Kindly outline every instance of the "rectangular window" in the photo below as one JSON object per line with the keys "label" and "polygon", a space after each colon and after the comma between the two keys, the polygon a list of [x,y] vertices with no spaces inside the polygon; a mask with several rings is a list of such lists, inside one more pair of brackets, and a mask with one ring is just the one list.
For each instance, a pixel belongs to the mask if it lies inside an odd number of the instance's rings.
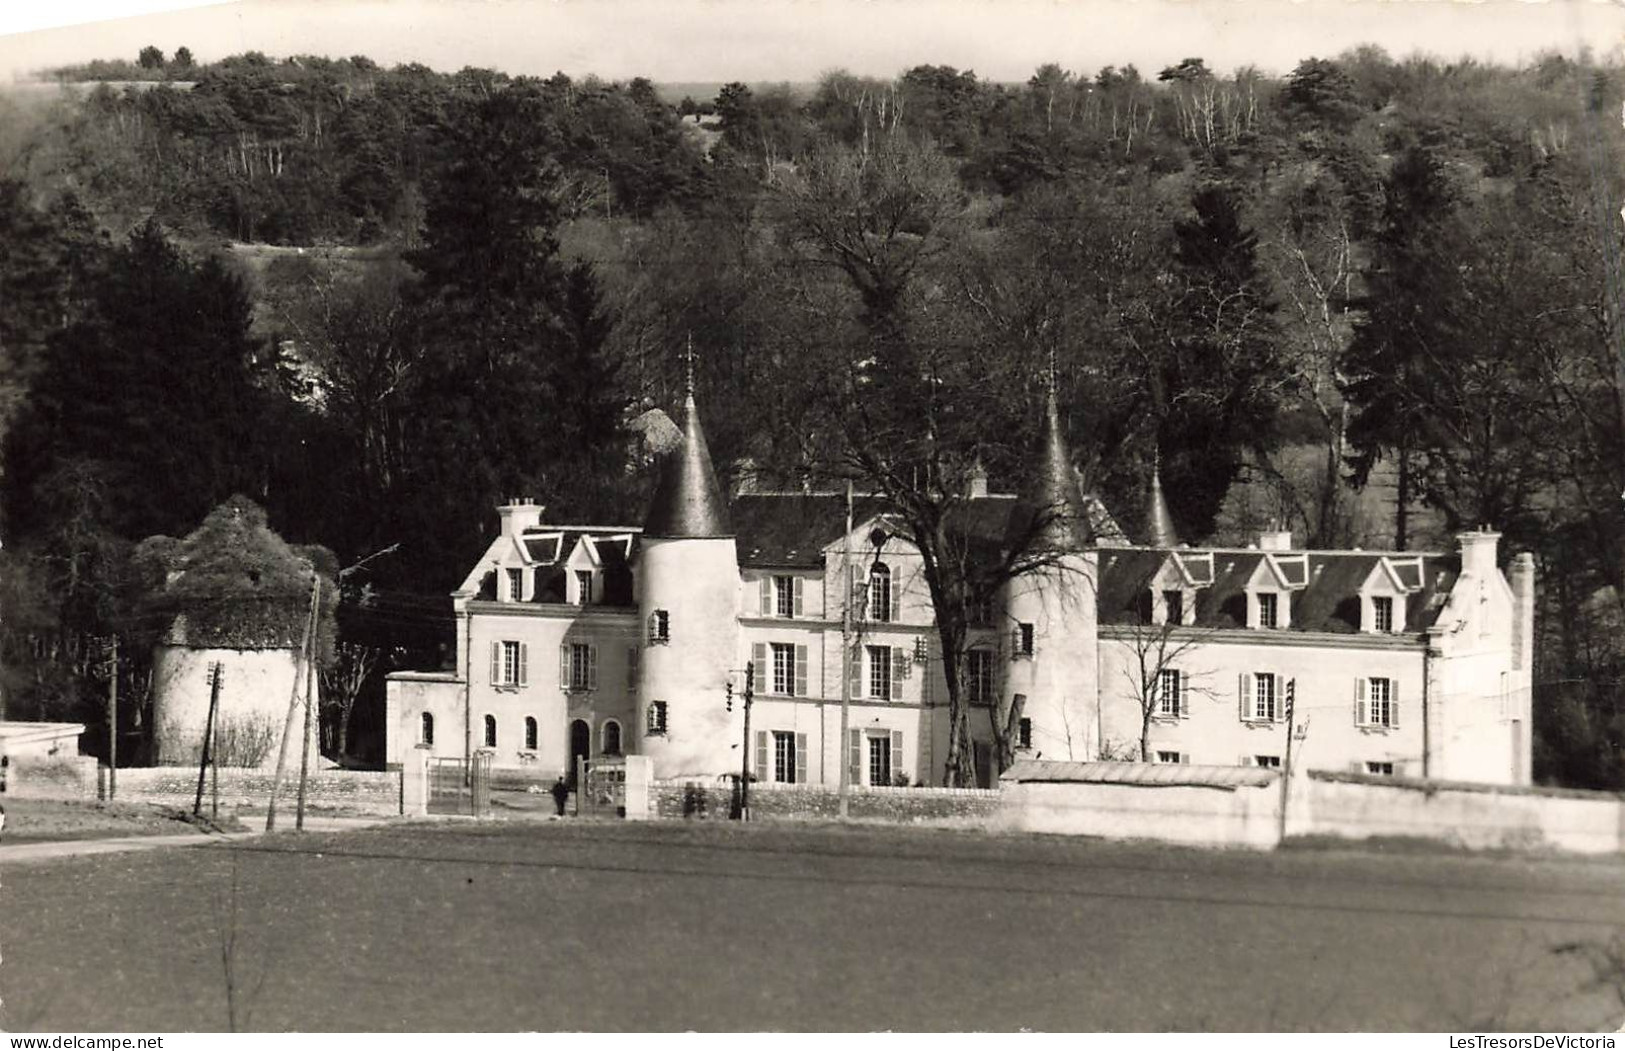
{"label": "rectangular window", "polygon": [[1030,718],[1025,717],[1020,719],[1018,731],[1018,747],[1023,748],[1032,748],[1032,722]]}
{"label": "rectangular window", "polygon": [[1160,750],[1156,752],[1157,762],[1164,764],[1178,764],[1184,762],[1184,756],[1179,751],[1166,751]]}
{"label": "rectangular window", "polygon": [[1266,768],[1279,769],[1281,765],[1281,760],[1279,755],[1255,755],[1253,758],[1255,766]]}
{"label": "rectangular window", "polygon": [[500,681],[502,685],[517,685],[519,681],[520,643],[516,641],[503,641],[502,646],[502,665]]}
{"label": "rectangular window", "polygon": [[1158,696],[1157,714],[1164,717],[1179,717],[1182,713],[1183,702],[1181,672],[1177,669],[1167,668],[1159,671],[1157,684]]}
{"label": "rectangular window", "polygon": [[773,735],[774,741],[774,754],[773,781],[780,783],[796,783],[798,779],[796,764],[796,738],[793,732],[774,731]]}
{"label": "rectangular window", "polygon": [[510,601],[517,602],[522,601],[523,577],[523,569],[507,569],[506,573],[508,584],[508,596]]}
{"label": "rectangular window", "polygon": [[1394,764],[1390,761],[1386,761],[1380,762],[1372,761],[1365,764],[1367,773],[1371,775],[1386,776],[1394,776]]}
{"label": "rectangular window", "polygon": [[571,690],[586,690],[591,688],[591,645],[582,643],[576,643],[570,645],[570,663],[569,686]]}
{"label": "rectangular window", "polygon": [[969,600],[969,623],[974,626],[986,626],[992,624],[993,620],[992,604],[990,599],[985,598]]}
{"label": "rectangular window", "polygon": [[1369,678],[1368,683],[1368,726],[1388,727],[1394,724],[1392,680],[1387,678]]}
{"label": "rectangular window", "polygon": [[788,696],[794,695],[795,677],[796,670],[795,665],[796,650],[794,644],[774,643],[770,645],[772,650],[771,693]]}
{"label": "rectangular window", "polygon": [[867,646],[869,668],[869,697],[879,699],[890,699],[892,684],[891,648],[882,646]]}
{"label": "rectangular window", "polygon": [[1380,633],[1392,633],[1393,627],[1394,602],[1392,597],[1384,596],[1373,597],[1373,630]]}
{"label": "rectangular window", "polygon": [[994,667],[993,655],[990,651],[977,649],[967,652],[967,682],[969,703],[976,705],[987,705],[992,703],[993,697]]}
{"label": "rectangular window", "polygon": [[868,761],[869,785],[874,786],[888,786],[892,784],[892,741],[890,735],[884,736],[869,736],[868,741]]}
{"label": "rectangular window", "polygon": [[575,574],[577,586],[577,599],[576,604],[585,606],[592,602],[593,578],[592,572],[587,570],[578,570]]}
{"label": "rectangular window", "polygon": [[1259,721],[1274,721],[1278,718],[1276,676],[1272,673],[1254,673],[1254,703],[1252,713],[1253,719]]}
{"label": "rectangular window", "polygon": [[1278,623],[1278,595],[1271,593],[1262,593],[1257,596],[1258,606],[1258,623],[1261,628],[1276,628]]}
{"label": "rectangular window", "polygon": [[662,735],[666,733],[667,725],[667,705],[665,701],[655,700],[650,702],[647,714],[647,733],[651,735]]}
{"label": "rectangular window", "polygon": [[775,607],[775,612],[778,617],[789,618],[795,616],[794,589],[795,578],[791,576],[775,576],[773,580]]}
{"label": "rectangular window", "polygon": [[892,587],[890,568],[881,563],[873,568],[870,575],[869,612],[870,620],[880,623],[889,623],[893,616]]}
{"label": "rectangular window", "polygon": [[1029,658],[1033,656],[1035,648],[1035,629],[1032,623],[1019,623],[1012,633],[1012,648],[1015,656]]}
{"label": "rectangular window", "polygon": [[1165,623],[1178,625],[1184,623],[1183,610],[1183,592],[1178,590],[1166,590],[1162,592],[1165,612]]}
{"label": "rectangular window", "polygon": [[669,642],[670,637],[669,612],[662,609],[658,609],[651,612],[648,619],[648,640],[650,644],[664,644]]}

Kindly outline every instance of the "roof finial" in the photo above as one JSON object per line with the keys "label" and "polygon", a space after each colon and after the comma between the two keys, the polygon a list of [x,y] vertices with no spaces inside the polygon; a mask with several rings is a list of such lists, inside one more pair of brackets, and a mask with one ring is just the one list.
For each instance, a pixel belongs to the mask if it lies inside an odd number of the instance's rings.
{"label": "roof finial", "polygon": [[694,355],[691,330],[687,336],[685,356],[686,371],[685,392],[688,397],[692,397],[694,393]]}
{"label": "roof finial", "polygon": [[1050,398],[1054,399],[1057,395],[1058,382],[1057,377],[1057,357],[1055,348],[1052,344],[1048,352],[1047,375],[1047,388]]}

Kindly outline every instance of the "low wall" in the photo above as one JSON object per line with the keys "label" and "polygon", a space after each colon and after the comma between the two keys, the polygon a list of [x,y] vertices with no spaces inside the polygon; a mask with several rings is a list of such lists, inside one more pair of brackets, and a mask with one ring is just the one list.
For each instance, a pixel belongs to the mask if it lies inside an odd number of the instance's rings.
{"label": "low wall", "polygon": [[[854,787],[849,791],[848,814],[854,819],[937,826],[979,826],[995,824],[999,812],[1001,793],[995,790],[934,788]],[[736,788],[729,783],[678,780],[656,781],[651,788],[653,816],[662,819],[729,819],[734,809]],[[750,786],[749,799],[752,819],[786,820],[835,819],[839,811],[839,793],[836,787],[758,783]]]}
{"label": "low wall", "polygon": [[1242,846],[1268,850],[1278,844],[1279,785],[1222,787],[1175,785],[1060,782],[1004,782],[1003,827],[1020,831],[1093,836],[1115,839],[1152,839],[1185,844]]}
{"label": "low wall", "polygon": [[26,799],[42,799],[95,800],[98,794],[98,763],[94,756],[38,756],[23,754],[10,756],[5,778],[7,797]]}
{"label": "low wall", "polygon": [[1315,771],[1297,781],[1289,812],[1289,835],[1322,835],[1340,838],[1403,837],[1428,839],[1471,849],[1557,849],[1592,854],[1625,852],[1625,797],[1610,793],[1393,778]]}

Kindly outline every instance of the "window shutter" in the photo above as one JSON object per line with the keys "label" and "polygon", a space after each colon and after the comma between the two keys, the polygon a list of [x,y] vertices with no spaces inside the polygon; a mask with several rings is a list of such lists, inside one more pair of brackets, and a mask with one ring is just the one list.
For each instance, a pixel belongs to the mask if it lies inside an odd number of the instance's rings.
{"label": "window shutter", "polygon": [[658,637],[657,631],[658,619],[658,611],[650,613],[647,622],[647,638],[650,643],[655,642]]}
{"label": "window shutter", "polygon": [[762,617],[773,616],[775,611],[773,589],[773,579],[769,576],[763,576],[759,582],[759,610]]}
{"label": "window shutter", "polygon": [[902,670],[906,667],[906,655],[904,650],[900,648],[892,648],[891,653],[890,695],[892,700],[903,700]]}
{"label": "window shutter", "polygon": [[849,767],[849,784],[855,786],[861,785],[863,781],[862,745],[863,739],[862,731],[858,729],[850,729],[848,745],[849,753],[848,763]]}
{"label": "window shutter", "polygon": [[598,682],[597,671],[597,667],[598,647],[589,645],[587,650],[588,656],[588,688],[593,690],[597,689]]}
{"label": "window shutter", "polygon": [[1253,717],[1255,704],[1253,674],[1244,672],[1239,675],[1240,717],[1243,721],[1250,721]]}
{"label": "window shutter", "polygon": [[756,753],[755,776],[757,781],[766,781],[768,777],[768,735],[766,731],[757,731],[756,738]]}
{"label": "window shutter", "polygon": [[1021,631],[1019,625],[1012,629],[1010,635],[1010,654],[1011,660],[1018,659],[1022,654],[1022,646]]}
{"label": "window shutter", "polygon": [[635,645],[626,649],[627,673],[627,686],[629,690],[634,689],[637,685],[640,651]]}
{"label": "window shutter", "polygon": [[903,732],[895,729],[891,734],[891,770],[894,779],[903,772]]}
{"label": "window shutter", "polygon": [[768,677],[767,645],[763,643],[754,643],[752,649],[752,666],[754,670],[754,692],[759,693],[771,693],[771,681]]}
{"label": "window shutter", "polygon": [[1255,758],[1251,755],[1241,755],[1239,765],[1245,767],[1250,767],[1255,765]]}
{"label": "window shutter", "polygon": [[1182,670],[1178,671],[1180,684],[1179,691],[1179,716],[1188,718],[1190,714],[1189,697],[1189,676],[1187,671]]}
{"label": "window shutter", "polygon": [[1286,686],[1287,680],[1285,674],[1278,671],[1274,673],[1275,688],[1274,697],[1274,721],[1285,723]]}
{"label": "window shutter", "polygon": [[795,672],[794,695],[800,697],[805,697],[809,695],[808,677],[808,649],[806,645],[797,645],[795,652]]}
{"label": "window shutter", "polygon": [[848,672],[849,678],[850,696],[855,699],[866,696],[863,679],[864,665],[864,654],[861,646],[853,646],[849,653],[849,665]]}
{"label": "window shutter", "polygon": [[795,736],[795,783],[806,783],[808,779],[808,761],[807,756],[808,734],[798,732]]}
{"label": "window shutter", "polygon": [[1356,677],[1355,690],[1355,725],[1364,726],[1368,721],[1367,711],[1368,681],[1364,676]]}
{"label": "window shutter", "polygon": [[491,654],[490,665],[490,681],[493,686],[501,683],[501,650],[499,642],[493,641],[490,650]]}
{"label": "window shutter", "polygon": [[1389,682],[1390,699],[1389,708],[1389,727],[1398,728],[1399,724],[1400,686],[1398,678],[1392,678]]}
{"label": "window shutter", "polygon": [[571,652],[569,643],[562,643],[560,647],[560,688],[567,690],[571,687]]}
{"label": "window shutter", "polygon": [[517,684],[521,686],[528,686],[528,644],[521,642],[518,648]]}
{"label": "window shutter", "polygon": [[792,588],[793,592],[793,615],[798,618],[803,616],[804,598],[804,579],[798,576],[793,578]]}

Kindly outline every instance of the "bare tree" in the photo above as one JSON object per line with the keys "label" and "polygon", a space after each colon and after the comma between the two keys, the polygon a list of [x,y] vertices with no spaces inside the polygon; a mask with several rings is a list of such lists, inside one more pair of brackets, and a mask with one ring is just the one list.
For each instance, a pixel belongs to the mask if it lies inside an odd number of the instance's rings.
{"label": "bare tree", "polygon": [[349,724],[364,685],[385,655],[385,650],[356,643],[339,643],[335,648],[335,659],[321,669],[322,704],[328,749],[336,759],[347,755]]}
{"label": "bare tree", "polygon": [[[1130,648],[1131,658],[1122,671],[1139,711],[1139,758],[1143,763],[1151,760],[1151,734],[1153,725],[1159,717],[1177,718],[1187,714],[1191,695],[1211,696],[1211,690],[1203,681],[1205,673],[1197,673],[1193,685],[1191,673],[1180,665],[1211,636],[1211,631],[1177,623],[1150,624],[1138,623],[1127,629],[1125,641]],[[1165,673],[1177,674],[1178,682],[1167,681]]]}

